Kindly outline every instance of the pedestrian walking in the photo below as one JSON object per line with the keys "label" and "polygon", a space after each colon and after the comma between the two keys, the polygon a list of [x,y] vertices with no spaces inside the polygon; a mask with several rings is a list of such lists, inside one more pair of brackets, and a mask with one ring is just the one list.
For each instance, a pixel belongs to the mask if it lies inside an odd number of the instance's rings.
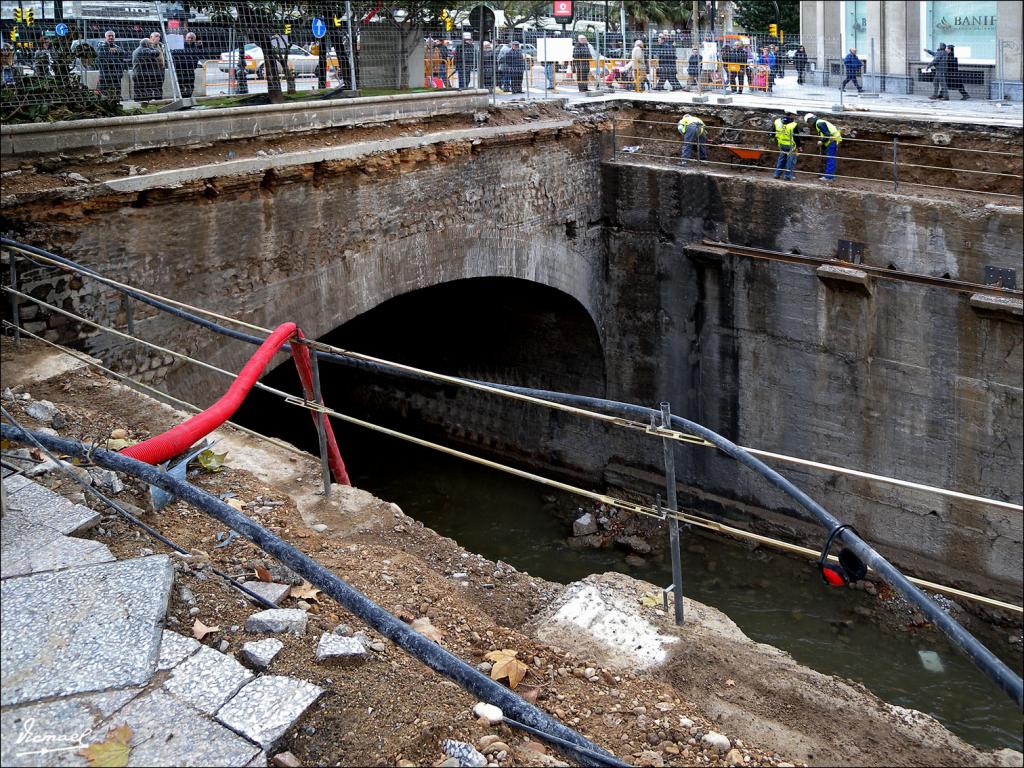
{"label": "pedestrian walking", "polygon": [[631,57],[631,63],[634,79],[636,90],[648,90],[650,86],[647,76],[648,72],[647,60],[643,41],[638,39],[633,46]]}
{"label": "pedestrian walking", "polygon": [[824,149],[825,161],[824,173],[819,179],[826,181],[832,181],[835,177],[838,147],[842,140],[841,131],[832,123],[824,119],[818,118],[814,113],[807,113],[804,119],[806,124],[817,133],[819,140],[819,146]]}
{"label": "pedestrian walking", "polygon": [[591,59],[597,59],[596,53],[590,45],[586,35],[579,35],[576,43],[573,48],[573,60],[572,64],[578,87],[579,92],[587,92],[589,88],[590,65]]}
{"label": "pedestrian walking", "polygon": [[774,178],[779,179],[781,175],[784,180],[793,180],[798,151],[797,137],[796,133],[798,128],[797,115],[790,111],[788,111],[774,120],[775,137],[779,151],[774,173]]}
{"label": "pedestrian walking", "polygon": [[506,80],[509,90],[515,94],[523,93],[523,85],[524,73],[526,69],[526,61],[521,49],[521,44],[517,41],[513,41],[504,61]]}
{"label": "pedestrian walking", "polygon": [[185,35],[183,49],[171,51],[175,73],[179,86],[180,93],[182,98],[190,98],[194,92],[195,71],[200,65],[203,55],[202,46],[194,32],[189,32]]}
{"label": "pedestrian walking", "polygon": [[948,88],[958,90],[961,95],[961,101],[971,97],[964,87],[963,78],[959,70],[959,64],[958,59],[955,54],[955,49],[952,44],[947,47],[948,58],[947,63],[947,76]]}
{"label": "pedestrian walking", "polygon": [[798,85],[803,85],[805,73],[808,67],[808,58],[804,46],[800,45],[794,55],[794,68],[796,69],[798,77]]}
{"label": "pedestrian walking", "polygon": [[492,89],[495,84],[495,54],[491,41],[483,41],[483,50],[480,63],[479,76],[480,88]]}
{"label": "pedestrian walking", "polygon": [[860,74],[863,64],[856,54],[856,48],[850,48],[848,54],[843,60],[846,76],[841,86],[841,91],[845,91],[846,84],[852,81],[857,89],[858,93],[862,93],[863,89],[859,79]]}
{"label": "pedestrian walking", "polygon": [[667,82],[669,90],[683,90],[682,84],[678,81],[677,72],[677,54],[673,43],[668,38],[667,34],[661,33],[658,37],[658,43],[652,54],[658,60],[654,90],[662,90],[662,84]]}
{"label": "pedestrian walking", "polygon": [[702,57],[697,47],[693,48],[688,60],[687,69],[688,79],[689,77],[688,87],[692,88],[698,85],[702,63]]}
{"label": "pedestrian walking", "polygon": [[163,71],[160,65],[160,54],[151,38],[143,38],[132,55],[133,98],[137,101],[143,102],[157,100],[162,97],[162,89]]}
{"label": "pedestrian walking", "polygon": [[690,160],[696,146],[696,153],[699,160],[707,160],[707,153],[705,143],[706,128],[703,120],[690,114],[685,114],[678,122],[677,129],[683,138],[681,157],[684,164]]}
{"label": "pedestrian walking", "polygon": [[454,50],[454,64],[458,77],[458,88],[461,90],[469,87],[471,75],[477,64],[476,60],[477,56],[471,32],[463,32],[462,41]]}
{"label": "pedestrian walking", "polygon": [[104,40],[99,47],[97,53],[97,65],[99,73],[99,79],[98,86],[101,93],[108,96],[112,96],[119,99],[121,95],[121,81],[123,74],[127,67],[127,55],[125,50],[116,43],[116,36],[113,30],[107,30],[104,35]]}
{"label": "pedestrian walking", "polygon": [[933,94],[929,98],[935,100],[948,100],[948,80],[950,59],[950,55],[945,43],[940,43],[936,52],[925,48],[925,51],[934,57],[930,65],[933,71]]}

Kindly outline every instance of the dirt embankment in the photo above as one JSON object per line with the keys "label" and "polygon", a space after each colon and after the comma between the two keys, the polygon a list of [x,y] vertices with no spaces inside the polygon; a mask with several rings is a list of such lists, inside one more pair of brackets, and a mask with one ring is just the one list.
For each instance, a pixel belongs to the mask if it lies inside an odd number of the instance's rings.
{"label": "dirt embankment", "polygon": [[[474,665],[485,665],[488,652],[512,648],[530,669],[517,690],[548,712],[629,762],[647,765],[781,765],[801,762],[860,765],[971,765],[1016,759],[973,749],[924,716],[893,709],[857,686],[801,668],[779,650],[750,642],[720,611],[690,603],[691,620],[679,634],[665,615],[635,599],[653,587],[617,574],[611,584],[652,630],[675,644],[669,664],[646,671],[616,667],[580,633],[555,643],[538,641],[531,624],[565,596],[566,589],[474,555],[405,516],[396,506],[354,489],[336,489],[330,500],[318,495],[318,461],[273,442],[224,428],[217,451],[228,450],[227,469],[214,473],[194,471],[189,478],[209,492],[240,501],[246,512],[404,620],[429,619],[444,647]],[[436,764],[443,759],[439,742],[451,737],[482,746],[496,735],[508,750],[491,750],[491,764],[500,765],[554,765],[558,754],[506,726],[486,726],[472,717],[473,697],[428,669],[321,595],[300,589],[284,606],[308,608],[311,621],[305,637],[288,639],[269,671],[313,681],[329,693],[281,745],[307,764],[355,765]],[[228,536],[217,522],[177,501],[158,513],[148,513],[147,489],[129,478],[118,497],[158,530],[197,555],[191,564],[178,562],[176,587],[167,621],[170,627],[189,634],[195,620],[220,628],[202,640],[236,653],[249,637],[243,628],[245,617],[258,610],[210,572],[210,564],[238,578],[255,578],[260,568],[286,578],[255,545]],[[137,440],[179,422],[183,416],[85,367],[55,367],[53,354],[36,343],[5,341],[2,362],[4,386],[13,388],[3,405],[28,426],[41,427],[26,415],[23,394],[52,401],[65,418],[58,430],[65,436],[98,443],[120,428]],[[342,624],[365,633],[372,652],[367,661],[340,668],[313,662],[318,636]],[[108,510],[93,534],[121,558],[163,548]],[[42,480],[72,498],[81,490],[65,478],[48,473]],[[714,729],[732,739],[721,752],[701,742]]]}

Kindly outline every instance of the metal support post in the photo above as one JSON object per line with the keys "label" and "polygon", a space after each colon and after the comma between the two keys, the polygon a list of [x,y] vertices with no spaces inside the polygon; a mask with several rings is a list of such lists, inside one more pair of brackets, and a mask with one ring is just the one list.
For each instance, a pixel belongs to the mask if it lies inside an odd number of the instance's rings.
{"label": "metal support post", "polygon": [[[12,293],[9,296],[11,315],[11,321],[14,326],[14,338],[16,341],[20,340],[20,315],[17,296]],[[14,251],[8,251],[9,265],[9,273],[10,287],[17,292],[18,289],[18,283],[16,261],[16,255]]]}
{"label": "metal support post", "polygon": [[893,166],[893,190],[894,192],[898,191],[898,163],[897,159],[898,155],[898,139],[895,135],[893,138],[892,152]]}
{"label": "metal support post", "polygon": [[132,299],[126,294],[122,294],[126,318],[127,329],[129,334],[134,337],[136,335],[135,330],[135,326],[133,314],[133,308]]}
{"label": "metal support post", "polygon": [[[674,598],[674,609],[675,623],[681,626],[684,622],[684,610],[679,531],[679,522],[673,513],[677,511],[677,501],[674,442],[667,438],[663,438],[663,447],[666,479],[667,501],[669,514],[670,548],[672,567]],[[663,401],[660,405],[662,417],[662,428],[671,429],[671,419],[670,404]]]}
{"label": "metal support post", "polygon": [[613,119],[611,135],[611,160],[615,161],[616,157],[617,147],[616,123]]}
{"label": "metal support post", "polygon": [[[327,415],[321,411],[316,411],[316,420],[319,443],[320,455],[325,498],[330,495],[331,480],[330,469],[328,460],[325,422]],[[316,405],[323,407],[324,403],[322,395],[318,359],[315,350],[310,351],[313,394]]]}
{"label": "metal support post", "polygon": [[356,73],[354,53],[354,40],[352,28],[353,24],[353,13],[350,1],[346,0],[345,6],[347,18],[348,59],[350,74],[349,90],[357,90]]}
{"label": "metal support post", "polygon": [[176,71],[173,53],[167,42],[167,35],[162,2],[157,1],[156,5],[163,37],[163,47],[166,54],[166,59],[167,67],[170,72],[173,99],[172,103],[161,107],[158,111],[163,112],[174,111],[186,106],[191,106],[193,102],[191,98],[187,100],[183,100]]}

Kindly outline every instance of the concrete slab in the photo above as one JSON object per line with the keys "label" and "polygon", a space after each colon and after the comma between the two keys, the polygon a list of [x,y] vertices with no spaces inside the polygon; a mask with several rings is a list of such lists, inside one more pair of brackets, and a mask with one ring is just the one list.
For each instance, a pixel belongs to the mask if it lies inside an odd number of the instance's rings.
{"label": "concrete slab", "polygon": [[358,638],[341,636],[331,633],[324,633],[319,640],[315,655],[316,662],[327,662],[365,659],[368,654],[366,648]]}
{"label": "concrete slab", "polygon": [[161,624],[167,608],[174,573],[168,556],[156,556],[7,579],[0,583],[0,645],[3,661],[0,671],[0,701],[5,707],[50,697],[142,685],[152,677],[157,665],[161,636]]}
{"label": "concrete slab", "polygon": [[1013,298],[977,293],[970,296],[970,305],[975,309],[1003,314],[1011,318],[1021,318],[1024,314],[1024,300]]}
{"label": "concrete slab", "polygon": [[241,687],[253,678],[253,674],[232,657],[218,652],[206,646],[201,646],[198,651],[175,667],[169,680],[165,683],[164,688],[180,700],[207,714],[213,714],[226,702],[239,691]]}
{"label": "concrete slab", "polygon": [[3,485],[6,493],[12,494],[32,483],[30,479],[22,475],[15,475],[11,476],[5,475],[3,481]]}
{"label": "concrete slab", "polygon": [[262,676],[247,685],[217,713],[217,719],[232,729],[259,743],[266,750],[270,750],[298,720],[309,706],[324,693],[322,689],[311,683],[285,676]]}
{"label": "concrete slab", "polygon": [[[99,541],[60,536],[27,552],[23,556],[15,558],[9,556],[4,551],[4,559],[0,567],[0,578],[6,579],[13,577],[77,567],[85,565],[112,562],[116,559],[107,546]],[[38,530],[53,530],[38,526],[33,526]]]}
{"label": "concrete slab", "polygon": [[124,690],[90,694],[48,702],[7,709],[0,713],[0,764],[7,766],[27,766],[86,765],[88,761],[76,755],[77,750],[91,742],[87,734],[82,740],[76,737],[94,728],[104,719],[118,710],[142,691],[139,687]]}
{"label": "concrete slab", "polygon": [[244,582],[244,586],[267,600],[275,605],[279,605],[282,600],[288,595],[290,589],[290,585],[254,580]]}
{"label": "concrete slab", "polygon": [[200,647],[200,643],[194,639],[169,630],[163,630],[157,669],[161,671],[172,669],[196,652]]}
{"label": "concrete slab", "polygon": [[267,669],[276,655],[284,646],[283,642],[274,638],[269,638],[259,641],[245,643],[242,648],[242,655],[244,660],[256,669],[263,670]]}
{"label": "concrete slab", "polygon": [[8,487],[8,514],[18,510],[22,518],[30,522],[48,526],[66,535],[82,532],[98,524],[100,517],[99,513],[70,501],[37,483],[31,482],[12,492]]}
{"label": "concrete slab", "polygon": [[279,633],[288,632],[299,635],[303,634],[308,618],[306,613],[298,609],[268,609],[252,615],[246,619],[245,628],[247,632],[262,633]]}
{"label": "concrete slab", "polygon": [[105,735],[106,729],[125,723],[133,729],[128,766],[238,766],[245,765],[260,754],[260,749],[220,724],[205,717],[160,689],[133,701],[102,725],[98,735]]}
{"label": "concrete slab", "polygon": [[870,295],[870,278],[866,272],[853,268],[829,264],[824,264],[816,269],[816,275],[824,281],[841,284],[849,284],[857,287]]}

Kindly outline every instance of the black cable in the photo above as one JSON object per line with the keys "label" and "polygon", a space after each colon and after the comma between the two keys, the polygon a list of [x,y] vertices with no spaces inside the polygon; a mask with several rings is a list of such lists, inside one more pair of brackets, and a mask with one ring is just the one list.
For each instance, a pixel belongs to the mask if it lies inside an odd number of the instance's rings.
{"label": "black cable", "polygon": [[[482,700],[493,704],[543,733],[549,733],[573,745],[565,748],[568,755],[582,764],[588,764],[588,754],[595,753],[613,759],[612,755],[438,645],[390,614],[328,569],[221,500],[198,488],[150,465],[105,449],[88,447],[79,441],[31,432],[6,423],[0,425],[0,437],[24,443],[36,441],[57,452],[90,460],[99,466],[122,472],[163,489],[236,531],[338,602],[359,618],[435,671],[447,677]],[[587,754],[575,751],[581,746]]]}
{"label": "black cable", "polygon": [[[840,543],[846,545],[868,566],[922,612],[958,648],[985,674],[1024,710],[1024,680],[983,645],[859,536],[847,529],[838,536]],[[764,477],[767,481],[794,500],[828,531],[832,531],[841,523],[802,490],[750,453],[713,431],[674,414],[670,425],[701,437],[740,463]],[[661,412],[651,408],[600,398],[472,380],[465,381],[563,404],[581,406],[646,422],[653,416],[660,418]],[[223,335],[257,345],[265,339],[231,329],[126,288],[115,288],[163,311]],[[357,359],[340,354],[314,350],[319,359],[419,381],[434,381],[430,377],[384,363]],[[0,244],[46,257],[102,280],[102,275],[42,249],[0,237]]]}
{"label": "black cable", "polygon": [[610,766],[614,768],[619,768],[630,765],[615,759],[610,759],[603,755],[596,753],[592,753],[587,750],[568,744],[559,738],[507,717],[503,717],[502,722],[507,725],[539,737],[558,745],[566,747],[571,747],[593,761],[601,765]]}
{"label": "black cable", "polygon": [[[150,536],[181,555],[190,555],[189,551],[174,542],[126,510],[120,505],[106,496],[66,467],[56,456],[37,440],[33,434],[22,427],[4,407],[0,406],[0,413],[14,425],[25,432],[30,442],[42,451],[55,464],[57,469],[83,487],[86,492],[91,494],[122,516],[130,523],[143,530]],[[234,587],[267,608],[275,609],[279,607],[268,599],[254,592],[233,578],[211,566],[211,570]]]}

